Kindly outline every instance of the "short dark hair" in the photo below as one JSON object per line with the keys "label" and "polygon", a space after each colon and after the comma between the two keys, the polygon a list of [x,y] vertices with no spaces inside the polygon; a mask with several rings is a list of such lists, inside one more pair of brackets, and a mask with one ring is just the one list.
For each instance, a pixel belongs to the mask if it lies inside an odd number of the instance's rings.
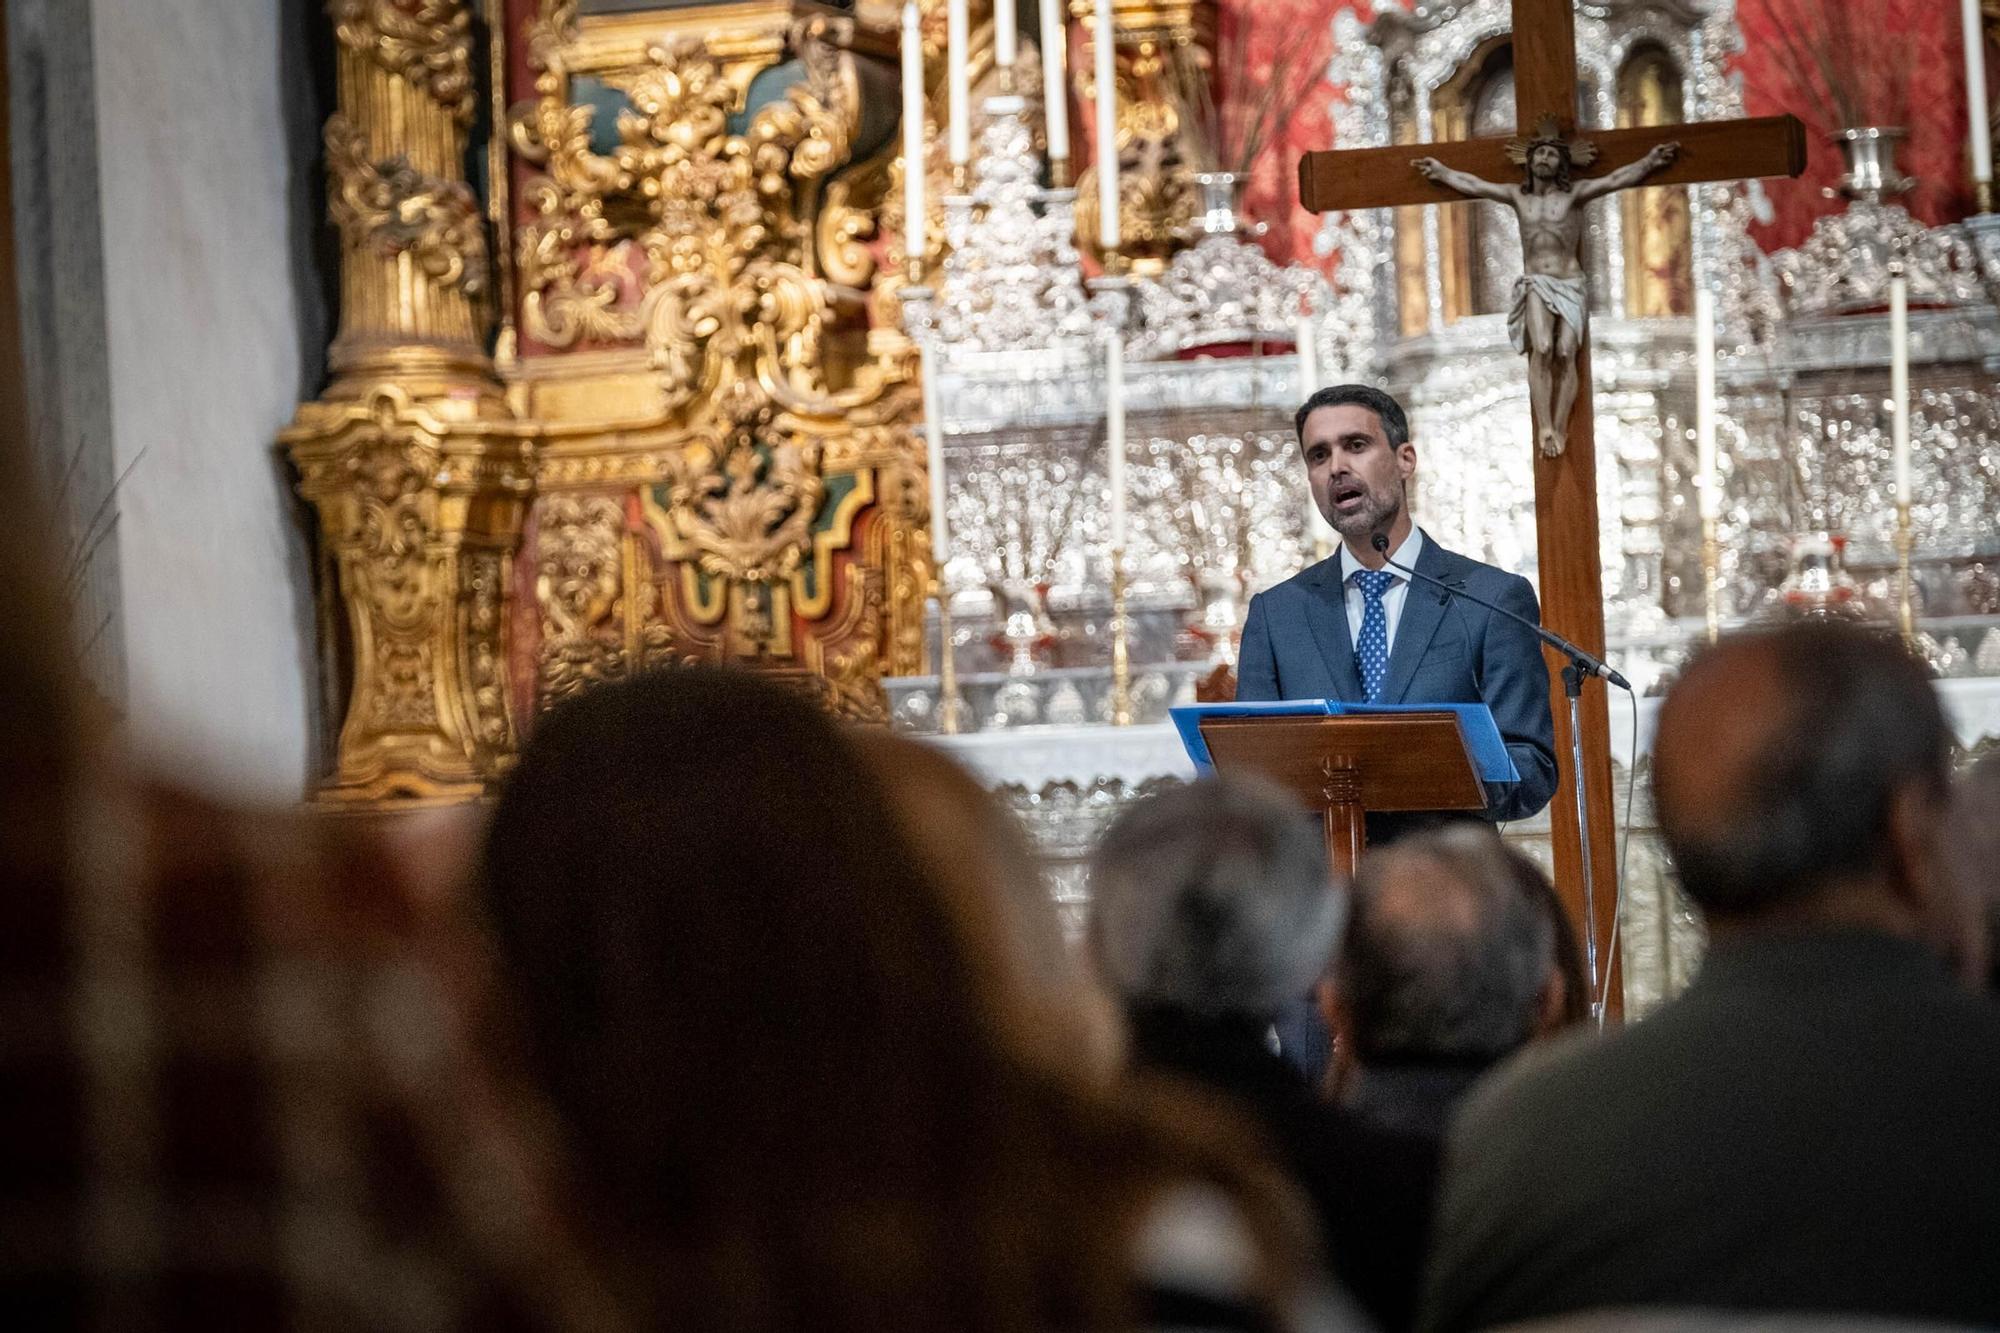
{"label": "short dark hair", "polygon": [[[1746,912],[1805,897],[1836,878],[1879,871],[1887,864],[1889,826],[1895,798],[1913,783],[1943,802],[1950,776],[1950,734],[1927,670],[1892,634],[1834,622],[1813,621],[1731,635],[1689,663],[1688,677],[1714,654],[1760,647],[1782,712],[1767,723],[1760,745],[1745,762],[1723,818],[1699,818],[1679,800],[1655,800],[1660,830],[1689,896],[1706,911]],[[1683,781],[1675,766],[1703,764],[1705,756],[1662,743],[1654,757],[1656,789]],[[1662,704],[1660,733],[1664,741],[1673,712],[1690,706],[1672,689]]]}
{"label": "short dark hair", "polygon": [[[1462,822],[1408,836],[1362,859],[1353,887],[1350,922],[1335,969],[1336,984],[1351,1025],[1353,1052],[1363,1065],[1397,1059],[1496,1060],[1519,1048],[1535,1033],[1544,990],[1557,963],[1557,931],[1546,905],[1526,892],[1520,854],[1506,847],[1489,827]],[[1420,884],[1424,911],[1383,904],[1393,886],[1406,887]]]}
{"label": "short dark hair", "polygon": [[1312,413],[1323,408],[1351,405],[1363,407],[1377,414],[1392,450],[1410,441],[1410,432],[1406,413],[1398,401],[1385,391],[1364,384],[1344,384],[1319,388],[1308,397],[1295,414],[1295,434],[1302,443],[1304,426]]}

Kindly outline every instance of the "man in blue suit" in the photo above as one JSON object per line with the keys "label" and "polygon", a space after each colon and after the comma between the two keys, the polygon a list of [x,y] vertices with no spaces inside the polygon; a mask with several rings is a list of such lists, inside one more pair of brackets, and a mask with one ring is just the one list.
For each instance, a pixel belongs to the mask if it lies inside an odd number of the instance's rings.
{"label": "man in blue suit", "polygon": [[[1499,822],[1528,817],[1546,806],[1558,785],[1548,671],[1538,640],[1518,623],[1389,568],[1371,542],[1377,533],[1386,535],[1392,560],[1539,622],[1538,600],[1526,579],[1445,550],[1412,524],[1407,492],[1417,464],[1406,415],[1393,397],[1369,386],[1344,385],[1319,389],[1299,408],[1295,422],[1314,503],[1343,541],[1333,555],[1252,599],[1240,645],[1237,698],[1243,701],[1326,698],[1349,702],[1484,702],[1491,710],[1521,781],[1487,785],[1486,820]],[[1278,1025],[1287,1056],[1310,1074],[1324,1063],[1325,1032],[1306,1005]],[[1377,844],[1439,816],[1385,814],[1368,816],[1368,839]]]}
{"label": "man in blue suit", "polygon": [[[1521,778],[1518,783],[1488,784],[1486,818],[1497,822],[1525,818],[1544,808],[1558,784],[1548,672],[1539,643],[1525,628],[1465,598],[1456,598],[1390,568],[1370,543],[1377,532],[1387,535],[1391,559],[1538,622],[1538,600],[1526,579],[1443,549],[1412,523],[1407,494],[1417,461],[1404,411],[1391,395],[1364,385],[1343,385],[1318,389],[1297,412],[1296,425],[1314,504],[1343,540],[1333,555],[1251,599],[1239,654],[1237,699],[1246,701],[1325,698],[1349,702],[1483,702],[1490,708]],[[1370,819],[1370,840],[1392,835],[1409,821]]]}

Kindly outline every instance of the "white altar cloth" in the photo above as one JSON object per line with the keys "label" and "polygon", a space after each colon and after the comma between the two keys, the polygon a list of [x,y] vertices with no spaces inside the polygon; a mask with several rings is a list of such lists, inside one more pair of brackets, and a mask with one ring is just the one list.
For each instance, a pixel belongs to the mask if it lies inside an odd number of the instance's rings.
{"label": "white altar cloth", "polygon": [[[1104,725],[1034,726],[970,734],[924,738],[956,757],[990,788],[1019,787],[1033,794],[1052,784],[1069,783],[1082,787],[1115,780],[1129,789],[1160,778],[1192,779],[1194,770],[1171,723],[1119,727]],[[2000,735],[2000,678],[1954,678],[1937,682],[1948,720],[1961,745],[1968,748]],[[1623,697],[1612,699],[1609,717],[1612,758],[1621,768],[1630,769],[1634,747],[1633,711]],[[1641,755],[1650,751],[1660,698],[1650,697],[1638,700],[1638,745]]]}

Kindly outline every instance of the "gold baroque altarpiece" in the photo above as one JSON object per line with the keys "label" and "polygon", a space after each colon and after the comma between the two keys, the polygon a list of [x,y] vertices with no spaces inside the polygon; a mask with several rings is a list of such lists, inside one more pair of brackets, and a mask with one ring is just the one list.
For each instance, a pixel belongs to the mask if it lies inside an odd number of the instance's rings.
{"label": "gold baroque altarpiece", "polygon": [[[334,0],[339,108],[325,128],[329,214],[340,235],[342,303],[330,384],[281,437],[321,528],[323,618],[336,641],[342,728],[325,798],[362,804],[465,798],[487,790],[539,710],[591,683],[657,664],[729,660],[788,676],[848,717],[883,718],[882,674],[923,669],[928,520],[910,349],[871,298],[884,248],[875,226],[894,174],[892,11],[851,13],[770,0],[620,14],[581,13],[578,0]],[[482,192],[466,170],[482,122],[493,124]]]}
{"label": "gold baroque altarpiece", "polygon": [[[884,719],[883,675],[924,671],[929,552],[913,349],[898,329],[902,242],[877,224],[901,214],[893,0],[836,10],[807,0],[746,0],[647,8],[585,0],[327,0],[336,41],[338,108],[324,129],[330,219],[341,238],[340,324],[329,358],[333,381],[281,436],[321,530],[320,598],[332,709],[343,721],[324,799],[359,804],[465,799],[488,790],[540,709],[592,683],[658,664],[733,661],[787,676],[847,717]],[[1155,265],[1176,249],[1193,204],[1170,73],[1205,58],[1207,0],[1117,0],[1127,251]],[[933,116],[942,127],[944,0],[922,0]],[[974,47],[991,46],[991,4],[973,0]],[[932,159],[933,200],[943,196],[945,163]],[[988,49],[973,61],[983,86],[993,76]]]}

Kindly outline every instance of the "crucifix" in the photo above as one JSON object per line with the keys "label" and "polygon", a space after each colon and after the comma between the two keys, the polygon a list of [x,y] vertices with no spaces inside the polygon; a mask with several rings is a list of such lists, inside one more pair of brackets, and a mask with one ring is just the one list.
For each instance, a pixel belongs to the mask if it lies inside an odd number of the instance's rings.
{"label": "crucifix", "polygon": [[[1426,144],[1436,171],[1414,165],[1410,145],[1305,154],[1299,166],[1301,202],[1315,212],[1458,202],[1468,197],[1446,181],[1490,183],[1521,176],[1522,163],[1509,161],[1550,122],[1565,139],[1573,135],[1578,102],[1573,0],[1512,0],[1512,38],[1519,139],[1494,137]],[[1601,657],[1604,647],[1604,617],[1588,338],[1578,328],[1572,368],[1574,391],[1564,423],[1541,419],[1555,410],[1555,392],[1536,396],[1535,437],[1539,443],[1568,442],[1556,452],[1533,448],[1542,621],[1551,629]],[[1794,117],[1783,116],[1592,132],[1596,160],[1588,165],[1610,177],[1624,172],[1654,185],[1680,185],[1768,176],[1798,176],[1806,161],[1804,128]],[[1615,884],[1614,828],[1606,694],[1602,681],[1585,681],[1581,705],[1582,772],[1566,764],[1550,811],[1557,886],[1588,940],[1611,940],[1616,894],[1598,894],[1585,911],[1586,863],[1590,882]],[[1567,698],[1552,678],[1558,754],[1574,753]],[[1618,959],[1613,955],[1592,985],[1601,985],[1611,1013],[1621,1012]],[[1581,226],[1563,231],[1574,249]],[[1588,822],[1591,846],[1584,848],[1580,823]],[[1565,817],[1568,810],[1586,810],[1587,821]],[[1654,151],[1675,144],[1669,162]],[[1552,669],[1566,665],[1551,654]]]}

